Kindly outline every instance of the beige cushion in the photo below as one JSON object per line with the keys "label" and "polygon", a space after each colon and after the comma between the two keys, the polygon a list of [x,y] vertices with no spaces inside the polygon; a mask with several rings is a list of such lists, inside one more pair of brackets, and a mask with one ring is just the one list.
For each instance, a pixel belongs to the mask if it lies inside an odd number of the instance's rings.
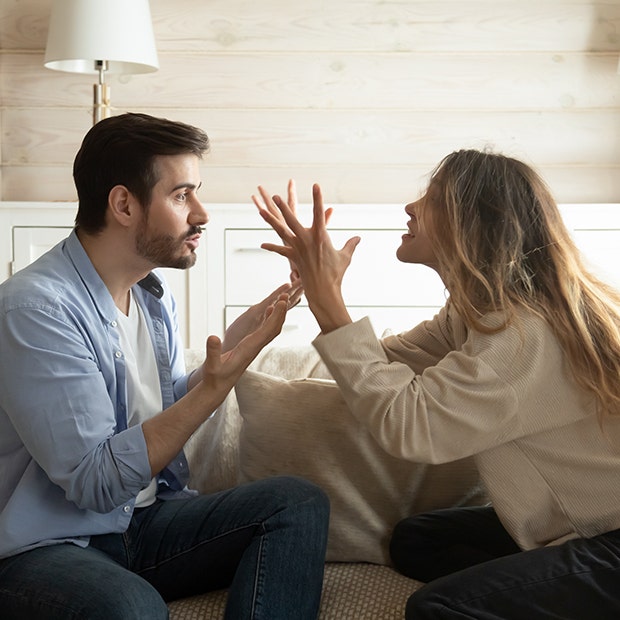
{"label": "beige cushion", "polygon": [[[239,436],[242,422],[235,393],[233,390],[211,418],[198,429],[188,442],[185,448],[189,462],[191,475],[190,486],[205,494],[216,492],[235,486],[240,479],[239,466]],[[331,376],[314,348],[310,345],[303,347],[272,347],[265,349],[251,365],[253,369],[285,378],[307,377],[330,378]],[[186,349],[185,354],[185,363],[188,370],[195,368],[204,361],[205,351],[198,349]]]}
{"label": "beige cushion", "polygon": [[240,481],[255,480],[279,474],[299,475],[321,486],[330,497],[331,511],[327,561],[389,563],[388,545],[393,526],[400,520],[416,512],[442,507],[482,502],[482,495],[473,461],[469,459],[444,465],[430,465],[408,462],[388,455],[350,413],[334,380],[308,379],[287,380],[256,371],[247,371],[236,386],[236,395],[243,423],[239,434],[239,455]]}

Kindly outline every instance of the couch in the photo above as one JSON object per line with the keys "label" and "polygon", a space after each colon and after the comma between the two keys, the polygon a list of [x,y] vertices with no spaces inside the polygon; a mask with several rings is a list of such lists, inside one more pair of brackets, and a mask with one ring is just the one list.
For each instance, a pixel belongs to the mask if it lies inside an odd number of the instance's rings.
{"label": "couch", "polygon": [[[390,565],[388,546],[392,525],[410,514],[441,507],[479,504],[487,501],[471,459],[440,465],[427,465],[403,461],[386,454],[350,413],[329,373],[312,347],[282,348],[275,346],[265,350],[249,368],[217,412],[192,436],[186,447],[192,475],[189,485],[203,493],[212,493],[244,482],[280,474],[299,475],[320,485],[330,497],[331,511],[322,602],[319,619],[324,620],[394,620],[402,618],[407,597],[423,584],[398,574]],[[223,590],[171,602],[169,606],[171,620],[218,619],[223,617],[227,593]],[[203,361],[204,351],[186,350],[186,364],[189,370]]]}

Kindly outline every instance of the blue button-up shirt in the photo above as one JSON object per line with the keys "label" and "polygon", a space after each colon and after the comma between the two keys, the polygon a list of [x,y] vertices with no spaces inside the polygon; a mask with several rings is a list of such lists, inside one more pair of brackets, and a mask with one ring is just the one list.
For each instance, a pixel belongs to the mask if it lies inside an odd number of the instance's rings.
{"label": "blue button-up shirt", "polygon": [[[127,427],[126,367],[116,323],[117,308],[74,231],[70,236],[28,267],[0,284],[0,558],[39,546],[64,542],[86,546],[91,535],[125,531],[132,516],[135,497],[152,479],[142,426]],[[173,299],[153,274],[132,289],[146,317],[158,367],[164,409],[187,392],[187,380]],[[182,452],[159,476],[159,495],[165,498],[184,496],[189,471]]]}

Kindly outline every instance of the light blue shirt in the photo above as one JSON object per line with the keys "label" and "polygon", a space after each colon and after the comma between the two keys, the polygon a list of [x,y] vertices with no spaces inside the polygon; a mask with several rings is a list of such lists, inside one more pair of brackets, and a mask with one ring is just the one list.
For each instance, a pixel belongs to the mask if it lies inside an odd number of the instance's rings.
{"label": "light blue shirt", "polygon": [[[151,474],[142,426],[127,427],[126,369],[117,327],[117,308],[74,231],[70,236],[29,266],[0,285],[0,558],[40,546],[64,542],[86,546],[91,535],[126,531],[138,492],[150,483]],[[164,410],[187,392],[187,381],[173,298],[153,273],[132,289],[146,318],[158,366]],[[159,476],[159,495],[162,499],[187,496],[188,465],[183,452]]]}

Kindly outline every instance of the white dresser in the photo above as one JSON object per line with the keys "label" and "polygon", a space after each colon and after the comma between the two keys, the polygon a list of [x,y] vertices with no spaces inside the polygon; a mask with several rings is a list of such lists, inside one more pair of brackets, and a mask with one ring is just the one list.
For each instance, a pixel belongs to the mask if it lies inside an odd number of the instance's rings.
{"label": "white dresser", "polygon": [[[226,327],[246,308],[288,279],[288,263],[284,258],[261,249],[260,243],[278,238],[265,225],[253,205],[215,204],[208,206],[210,221],[202,238],[196,265],[188,271],[166,270],[166,276],[177,300],[182,331],[187,347],[202,347],[208,334],[222,335]],[[436,273],[424,266],[402,264],[394,257],[408,219],[403,205],[383,204],[345,205],[334,205],[334,213],[329,226],[336,246],[340,246],[351,236],[360,235],[362,240],[357,248],[343,286],[344,296],[354,319],[369,315],[378,335],[386,329],[403,330],[432,315],[445,301],[445,291]],[[0,202],[0,279],[4,279],[36,258],[70,233],[76,210],[76,203],[44,203]],[[596,272],[620,288],[620,204],[562,205],[562,212],[577,241]],[[282,333],[275,342],[280,346],[307,344],[317,333],[316,324],[304,301],[290,312]],[[305,223],[310,223],[310,208],[306,205],[300,208],[300,216]]]}

